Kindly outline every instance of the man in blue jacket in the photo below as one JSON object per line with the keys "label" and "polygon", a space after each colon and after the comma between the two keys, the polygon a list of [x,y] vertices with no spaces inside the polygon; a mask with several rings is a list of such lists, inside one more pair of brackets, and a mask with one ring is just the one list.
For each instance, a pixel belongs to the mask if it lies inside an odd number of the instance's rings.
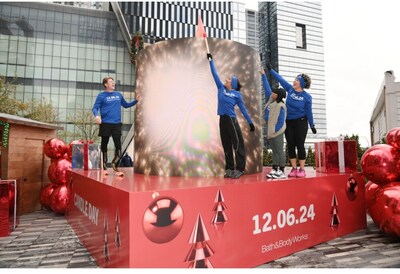
{"label": "man in blue jacket", "polygon": [[110,136],[113,138],[115,149],[115,155],[112,161],[112,168],[118,172],[117,163],[121,158],[121,140],[122,132],[121,111],[121,107],[128,108],[134,106],[139,101],[135,100],[128,102],[126,101],[121,93],[115,90],[115,83],[112,77],[105,77],[103,80],[103,85],[106,89],[98,95],[93,106],[92,111],[95,117],[95,121],[99,126],[99,136],[101,136],[101,149],[103,157],[103,169],[106,170],[108,161],[107,156],[107,149]]}

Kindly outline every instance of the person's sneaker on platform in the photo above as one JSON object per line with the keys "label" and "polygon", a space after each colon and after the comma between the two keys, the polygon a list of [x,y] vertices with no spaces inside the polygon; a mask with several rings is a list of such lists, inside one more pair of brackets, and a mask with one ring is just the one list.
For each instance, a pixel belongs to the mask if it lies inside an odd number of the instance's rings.
{"label": "person's sneaker on platform", "polygon": [[299,169],[297,172],[296,177],[301,178],[302,178],[306,177],[306,173],[304,169],[300,168]]}
{"label": "person's sneaker on platform", "polygon": [[267,174],[267,178],[274,178],[274,174],[275,176],[277,172],[277,167],[272,167],[271,171]]}
{"label": "person's sneaker on platform", "polygon": [[240,178],[244,173],[245,172],[238,170],[234,170],[236,171],[233,171],[231,178],[236,179]]}
{"label": "person's sneaker on platform", "polygon": [[273,176],[274,179],[285,179],[286,177],[286,175],[280,170],[278,170]]}
{"label": "person's sneaker on platform", "polygon": [[231,178],[231,177],[234,172],[234,170],[228,169],[226,170],[225,171],[224,178]]}
{"label": "person's sneaker on platform", "polygon": [[293,167],[291,171],[288,175],[288,177],[297,177],[297,168]]}

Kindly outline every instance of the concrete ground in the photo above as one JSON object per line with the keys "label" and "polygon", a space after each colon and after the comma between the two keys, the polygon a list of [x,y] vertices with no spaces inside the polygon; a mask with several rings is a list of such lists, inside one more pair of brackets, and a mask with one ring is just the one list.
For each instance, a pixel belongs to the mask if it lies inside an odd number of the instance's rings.
{"label": "concrete ground", "polygon": [[[0,268],[98,268],[96,262],[79,240],[64,217],[51,211],[42,210],[33,213],[21,216],[19,226],[7,237],[0,237]],[[256,268],[334,268],[400,268],[400,238],[388,237],[380,231],[368,216],[367,228],[293,254],[289,256],[261,265]]]}

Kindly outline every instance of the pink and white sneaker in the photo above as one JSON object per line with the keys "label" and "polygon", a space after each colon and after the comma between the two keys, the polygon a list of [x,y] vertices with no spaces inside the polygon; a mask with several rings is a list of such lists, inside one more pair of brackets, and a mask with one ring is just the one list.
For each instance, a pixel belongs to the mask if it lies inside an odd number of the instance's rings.
{"label": "pink and white sneaker", "polygon": [[297,172],[296,176],[299,178],[303,178],[306,177],[306,173],[304,169],[300,168]]}
{"label": "pink and white sneaker", "polygon": [[293,167],[291,171],[288,175],[288,177],[297,177],[297,168],[295,168]]}

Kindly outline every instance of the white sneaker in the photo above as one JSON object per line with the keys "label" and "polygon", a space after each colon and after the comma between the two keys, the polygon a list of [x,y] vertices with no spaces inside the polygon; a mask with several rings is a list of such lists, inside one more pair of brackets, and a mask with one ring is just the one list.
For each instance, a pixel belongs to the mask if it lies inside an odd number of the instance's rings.
{"label": "white sneaker", "polygon": [[274,179],[285,179],[286,177],[285,173],[280,170],[278,170],[273,176]]}
{"label": "white sneaker", "polygon": [[267,174],[267,178],[274,178],[275,174],[276,176],[277,171],[273,169]]}

